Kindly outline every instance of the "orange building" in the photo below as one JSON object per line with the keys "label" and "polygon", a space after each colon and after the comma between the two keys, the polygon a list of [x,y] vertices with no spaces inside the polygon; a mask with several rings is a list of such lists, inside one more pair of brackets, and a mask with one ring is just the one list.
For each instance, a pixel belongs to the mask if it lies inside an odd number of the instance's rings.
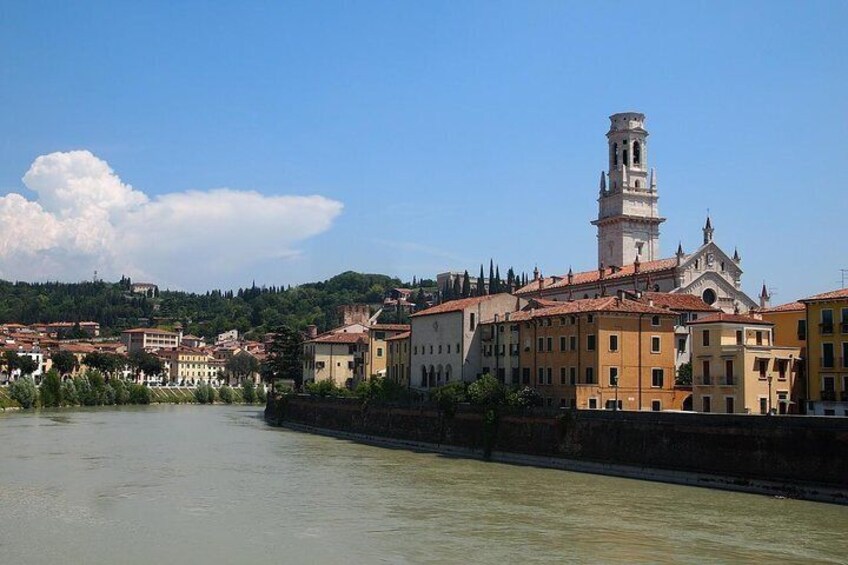
{"label": "orange building", "polygon": [[586,409],[659,410],[681,409],[690,391],[675,388],[675,324],[678,313],[622,297],[606,297],[571,301],[552,306],[511,313],[509,325],[517,324],[519,333],[519,359],[521,385],[533,386],[542,396],[546,405]]}

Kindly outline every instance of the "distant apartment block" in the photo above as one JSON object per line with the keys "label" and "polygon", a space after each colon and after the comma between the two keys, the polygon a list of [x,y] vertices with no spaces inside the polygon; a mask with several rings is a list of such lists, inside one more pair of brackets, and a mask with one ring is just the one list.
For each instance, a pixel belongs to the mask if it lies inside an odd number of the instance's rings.
{"label": "distant apartment block", "polygon": [[181,344],[181,334],[174,332],[152,328],[137,328],[123,331],[121,335],[122,341],[126,347],[128,353],[150,349],[176,348]]}

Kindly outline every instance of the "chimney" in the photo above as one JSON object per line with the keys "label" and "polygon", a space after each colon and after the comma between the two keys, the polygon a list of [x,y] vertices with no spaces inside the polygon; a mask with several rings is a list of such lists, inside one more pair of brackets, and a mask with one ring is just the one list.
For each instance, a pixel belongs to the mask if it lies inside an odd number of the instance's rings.
{"label": "chimney", "polygon": [[635,274],[640,272],[641,263],[638,255],[637,255],[634,261],[634,270]]}
{"label": "chimney", "polygon": [[308,325],[306,328],[306,334],[308,339],[312,339],[316,338],[318,333],[317,330],[317,326],[315,325]]}

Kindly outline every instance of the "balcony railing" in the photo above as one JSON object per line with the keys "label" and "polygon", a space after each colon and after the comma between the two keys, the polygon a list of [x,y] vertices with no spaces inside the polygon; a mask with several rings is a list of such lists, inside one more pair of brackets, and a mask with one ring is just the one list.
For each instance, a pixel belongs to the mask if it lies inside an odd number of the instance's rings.
{"label": "balcony railing", "polygon": [[835,401],[836,397],[836,395],[835,391],[831,390],[823,390],[822,392],[821,390],[821,395],[822,401]]}
{"label": "balcony railing", "polygon": [[824,335],[833,333],[833,323],[821,323],[820,325],[819,323],[820,333]]}
{"label": "balcony railing", "polygon": [[738,378],[734,376],[726,375],[724,378],[724,385],[731,386],[735,385],[739,380]]}

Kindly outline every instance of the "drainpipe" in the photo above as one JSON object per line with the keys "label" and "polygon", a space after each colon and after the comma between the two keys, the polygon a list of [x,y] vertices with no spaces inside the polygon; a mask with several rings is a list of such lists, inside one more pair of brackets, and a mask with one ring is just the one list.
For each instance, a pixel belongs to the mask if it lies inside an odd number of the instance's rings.
{"label": "drainpipe", "polygon": [[637,375],[638,389],[638,411],[641,411],[642,407],[642,322],[644,314],[639,314],[638,331],[638,371]]}

